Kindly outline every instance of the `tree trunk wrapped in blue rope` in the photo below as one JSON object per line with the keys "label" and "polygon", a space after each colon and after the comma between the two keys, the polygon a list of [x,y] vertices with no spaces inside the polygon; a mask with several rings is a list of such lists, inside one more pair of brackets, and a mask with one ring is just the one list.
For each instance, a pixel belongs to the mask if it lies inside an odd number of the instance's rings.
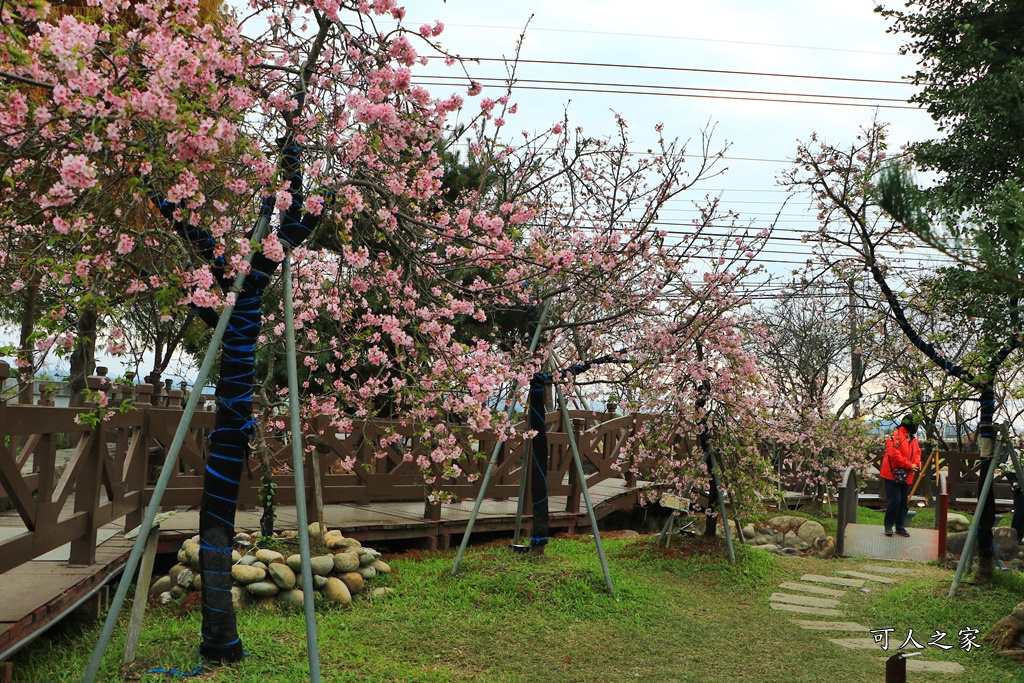
{"label": "tree trunk wrapped in blue rope", "polygon": [[[200,568],[202,580],[202,641],[199,652],[208,660],[237,661],[243,657],[243,645],[238,633],[232,601],[231,557],[234,543],[234,524],[241,473],[248,457],[257,422],[253,416],[252,402],[256,346],[262,324],[262,306],[266,288],[279,263],[258,252],[252,256],[250,271],[246,276],[236,300],[221,347],[220,376],[217,386],[217,415],[204,477],[204,491],[200,511]],[[298,146],[281,140],[281,170],[292,194],[292,204],[281,213],[277,237],[288,248],[298,246],[311,234],[321,217],[303,212],[302,178]],[[213,257],[214,243],[208,231],[196,228],[174,218],[175,206],[166,201],[160,193],[152,191],[151,198],[162,214],[172,221],[179,234],[217,268],[218,280],[226,291],[228,283],[223,274],[223,261]],[[271,195],[262,201],[259,221],[269,220],[276,200]],[[200,309],[202,320],[216,324],[216,313],[208,309]]]}

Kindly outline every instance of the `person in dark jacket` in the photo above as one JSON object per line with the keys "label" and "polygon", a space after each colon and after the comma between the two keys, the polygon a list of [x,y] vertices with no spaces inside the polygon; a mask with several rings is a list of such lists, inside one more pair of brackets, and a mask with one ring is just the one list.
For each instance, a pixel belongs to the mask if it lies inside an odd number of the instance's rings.
{"label": "person in dark jacket", "polygon": [[905,526],[907,516],[909,509],[909,492],[915,476],[921,465],[921,448],[915,436],[918,427],[912,415],[907,414],[903,419],[900,425],[886,440],[886,449],[879,476],[884,480],[887,504],[884,520],[884,532],[886,536],[892,536],[894,532],[906,538],[910,535]]}

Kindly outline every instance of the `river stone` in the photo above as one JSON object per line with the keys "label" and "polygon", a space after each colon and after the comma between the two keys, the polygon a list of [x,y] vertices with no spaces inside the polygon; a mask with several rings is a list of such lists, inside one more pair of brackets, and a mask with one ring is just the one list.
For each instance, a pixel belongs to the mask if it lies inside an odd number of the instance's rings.
{"label": "river stone", "polygon": [[170,603],[173,599],[169,591],[165,591],[159,594],[159,598],[160,602],[165,605]]}
{"label": "river stone", "polygon": [[377,558],[370,566],[375,569],[378,574],[389,574],[391,571],[391,567],[385,562]]}
{"label": "river stone", "polygon": [[393,592],[393,588],[387,587],[379,587],[370,592],[370,597],[381,597]]}
{"label": "river stone", "polygon": [[347,572],[338,577],[348,588],[348,589],[353,595],[361,593],[365,588],[365,580],[358,572]]}
{"label": "river stone", "polygon": [[802,543],[801,541],[795,532],[791,531],[787,531],[785,535],[783,540],[783,544],[784,548],[795,548]]}
{"label": "river stone", "polygon": [[364,580],[370,580],[376,576],[376,571],[370,564],[365,566],[361,566],[356,570],[359,575],[363,577]]}
{"label": "river stone", "polygon": [[742,532],[743,538],[749,540],[754,538],[758,535],[753,525],[749,523],[742,527]]}
{"label": "river stone", "polygon": [[324,589],[327,584],[329,580],[327,576],[313,575],[312,577],[314,589],[318,591]]}
{"label": "river stone", "polygon": [[245,590],[258,597],[274,597],[280,590],[276,583],[269,581],[258,581],[247,585]]}
{"label": "river stone", "polygon": [[277,601],[283,605],[292,608],[303,608],[304,604],[304,596],[301,590],[290,589],[292,590],[284,590],[276,596]]}
{"label": "river stone", "polygon": [[966,516],[955,513],[947,513],[947,528],[948,532],[959,532],[968,531],[970,523]]}
{"label": "river stone", "polygon": [[150,594],[160,594],[169,591],[174,584],[170,576],[165,575],[156,580],[150,587]]}
{"label": "river stone", "polygon": [[169,592],[172,599],[179,599],[185,596],[187,592],[185,588],[179,585],[174,585]]}
{"label": "river stone", "polygon": [[247,594],[244,588],[236,585],[231,588],[232,600],[232,605],[236,612],[240,611],[248,605]]}
{"label": "river stone", "polygon": [[242,555],[237,549],[233,549],[232,552],[232,563],[236,563],[240,561],[242,557]]}
{"label": "river stone", "polygon": [[309,536],[312,538],[322,538],[327,531],[326,526],[318,522],[310,523],[308,527]]}
{"label": "river stone", "polygon": [[325,539],[325,545],[330,550],[345,548],[349,547],[349,543],[346,543],[347,539],[340,535],[340,532],[338,536],[332,536],[328,535]]}
{"label": "river stone", "polygon": [[268,569],[268,565],[265,563],[261,561],[258,560],[253,563],[249,566],[260,568],[266,571]]}
{"label": "river stone", "polygon": [[329,540],[333,538],[343,538],[343,535],[341,531],[337,529],[333,529],[327,531],[324,535],[324,539],[325,541]]}
{"label": "river stone", "polygon": [[255,555],[258,560],[268,565],[275,563],[284,563],[284,556],[279,552],[267,549],[260,549],[256,551]]}
{"label": "river stone", "polygon": [[779,553],[779,548],[776,544],[769,543],[753,546],[754,547],[765,552],[774,553]]}
{"label": "river stone", "polygon": [[259,560],[253,555],[244,555],[238,560],[237,564],[245,566],[249,566],[254,564]]}
{"label": "river stone", "polygon": [[329,575],[334,570],[335,566],[334,556],[330,555],[323,555],[310,558],[311,569],[313,573],[318,575],[325,576]]}
{"label": "river stone", "polygon": [[296,575],[288,566],[282,563],[274,563],[269,566],[268,571],[270,577],[282,590],[287,591],[294,589],[296,582]]}
{"label": "river stone", "polygon": [[285,563],[290,569],[298,575],[301,571],[301,554],[292,554],[286,558]]}
{"label": "river stone", "polygon": [[766,525],[774,530],[778,530],[783,532],[790,531],[795,531],[801,527],[804,523],[808,521],[806,518],[789,515],[780,515],[770,519]]}
{"label": "river stone", "polygon": [[353,538],[346,537],[340,542],[339,547],[346,548],[356,548],[361,547],[361,543],[357,540]]}
{"label": "river stone", "polygon": [[820,559],[831,559],[835,553],[835,538],[830,536],[820,536],[811,543],[811,547],[816,557]]}
{"label": "river stone", "polygon": [[377,558],[373,553],[367,552],[359,555],[359,560],[360,566],[368,566],[372,564]]}
{"label": "river stone", "polygon": [[182,571],[177,575],[176,580],[177,585],[188,588],[191,587],[193,581],[196,575],[190,568]]}
{"label": "river stone", "polygon": [[178,563],[187,564],[190,562],[190,556],[199,549],[200,544],[192,539],[186,539],[183,543],[181,548],[178,553],[177,557]]}
{"label": "river stone", "polygon": [[1017,538],[1016,531],[1010,527],[999,527],[993,529],[993,542],[997,550],[996,556],[1006,558],[1012,557],[1017,550]]}
{"label": "river stone", "polygon": [[825,529],[819,522],[811,520],[807,520],[797,529],[797,534],[801,540],[810,545],[817,538],[825,535]]}
{"label": "river stone", "polygon": [[200,573],[196,573],[193,579],[191,586],[192,590],[201,590],[202,586],[202,578]]}
{"label": "river stone", "polygon": [[360,566],[359,556],[352,552],[344,552],[334,555],[333,559],[335,571],[339,573],[345,573],[353,571]]}
{"label": "river stone", "polygon": [[351,593],[347,585],[340,579],[336,577],[329,577],[323,591],[324,595],[333,602],[346,606],[352,602],[352,598]]}
{"label": "river stone", "polygon": [[232,566],[231,574],[234,580],[241,584],[246,585],[262,581],[267,577],[267,570],[257,567],[237,564]]}
{"label": "river stone", "polygon": [[189,567],[183,564],[176,564],[169,569],[167,575],[170,577],[172,585],[176,584],[178,575],[184,571],[189,570]]}

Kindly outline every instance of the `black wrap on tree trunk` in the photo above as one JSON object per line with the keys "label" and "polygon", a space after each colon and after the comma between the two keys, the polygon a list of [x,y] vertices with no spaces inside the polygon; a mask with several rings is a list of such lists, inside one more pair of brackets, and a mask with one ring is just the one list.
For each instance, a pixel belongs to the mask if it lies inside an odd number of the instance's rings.
{"label": "black wrap on tree trunk", "polygon": [[204,478],[204,493],[200,510],[200,560],[203,597],[202,612],[203,616],[201,654],[209,660],[238,661],[243,657],[242,643],[238,635],[232,603],[231,555],[234,543],[234,522],[241,473],[249,453],[249,444],[256,426],[252,408],[255,345],[262,323],[261,305],[268,275],[257,271],[255,258],[253,266],[238,297],[223,340],[219,381],[217,387],[217,416]]}
{"label": "black wrap on tree trunk", "polygon": [[537,373],[531,378],[529,393],[529,428],[537,433],[532,440],[531,490],[533,522],[530,545],[535,546],[547,543],[549,535],[549,500],[546,476],[549,458],[549,452],[546,433],[545,410],[545,388],[549,377],[545,374]]}
{"label": "black wrap on tree trunk", "polygon": [[[200,558],[203,593],[203,615],[201,653],[206,659],[221,661],[238,661],[245,655],[238,632],[231,597],[232,579],[230,571],[234,537],[234,522],[241,473],[250,451],[249,444],[255,432],[257,422],[253,416],[252,401],[256,345],[261,328],[264,291],[279,264],[258,251],[253,255],[250,270],[238,295],[222,344],[220,378],[217,387],[217,417],[204,479],[204,492],[200,514]],[[286,247],[298,246],[312,233],[320,219],[320,215],[302,214],[304,200],[298,146],[282,141],[281,167],[292,194],[292,204],[281,213],[277,236]],[[275,197],[264,198],[261,208],[261,219],[268,220],[275,206]]]}
{"label": "black wrap on tree trunk", "polygon": [[[990,489],[982,504],[977,531],[977,545],[979,557],[994,557],[994,538],[993,527],[995,523],[995,489],[994,484]],[[996,403],[994,389],[987,388],[980,393],[980,409],[978,434],[980,438],[997,439],[997,434],[994,422],[995,407]],[[979,460],[980,467],[976,494],[979,500],[991,465],[991,458],[983,458]]]}

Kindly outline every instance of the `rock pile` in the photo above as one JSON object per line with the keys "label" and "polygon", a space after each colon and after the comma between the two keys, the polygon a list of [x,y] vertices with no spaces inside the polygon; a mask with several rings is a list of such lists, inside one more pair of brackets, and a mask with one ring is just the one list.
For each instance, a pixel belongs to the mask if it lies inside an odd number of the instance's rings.
{"label": "rock pile", "polygon": [[824,528],[819,522],[796,516],[781,515],[772,518],[765,523],[756,525],[750,524],[745,525],[742,530],[746,543],[765,551],[781,555],[812,556],[827,560],[835,555],[835,538],[826,534]]}
{"label": "rock pile", "polygon": [[[273,549],[258,547],[264,539],[257,533],[238,533],[235,538],[232,573],[234,584],[232,592],[235,609],[240,610],[249,605],[267,605],[275,602],[284,606],[301,607],[303,603],[301,568],[301,556],[296,553],[285,554]],[[310,561],[314,591],[326,600],[343,606],[351,603],[354,596],[368,591],[367,583],[379,574],[389,574],[391,570],[378,551],[362,546],[358,540],[344,537],[338,529],[322,533],[315,523],[310,526],[310,541],[328,550],[326,554],[313,556]],[[201,589],[201,579],[199,571],[199,536],[185,540],[177,555],[178,562],[165,575],[153,583],[150,592],[160,596],[161,601],[167,602]],[[275,535],[279,547],[298,537],[295,531],[286,531]],[[369,591],[371,595],[384,595],[392,589],[380,587]]]}

